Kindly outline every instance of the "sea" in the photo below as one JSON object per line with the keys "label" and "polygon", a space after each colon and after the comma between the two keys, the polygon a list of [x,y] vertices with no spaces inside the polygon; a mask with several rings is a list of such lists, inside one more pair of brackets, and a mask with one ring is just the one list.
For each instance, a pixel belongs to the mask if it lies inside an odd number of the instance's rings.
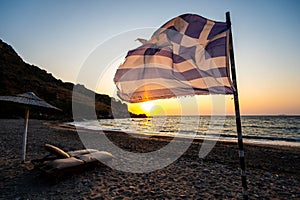
{"label": "sea", "polygon": [[[121,131],[129,133],[136,133],[149,136],[154,135],[164,135],[180,137],[188,137],[227,141],[237,141],[236,124],[235,116],[155,116],[148,118],[134,118],[112,119],[88,120],[70,123],[78,127],[93,130],[98,130]],[[243,139],[245,143],[268,144],[291,146],[300,146],[300,116],[286,116],[242,116],[241,119]]]}

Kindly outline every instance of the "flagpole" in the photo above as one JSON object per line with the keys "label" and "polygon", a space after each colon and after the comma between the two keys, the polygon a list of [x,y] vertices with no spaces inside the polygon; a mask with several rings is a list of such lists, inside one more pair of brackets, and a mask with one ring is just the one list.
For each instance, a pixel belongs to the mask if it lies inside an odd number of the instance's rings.
{"label": "flagpole", "polygon": [[248,199],[247,183],[246,176],[245,164],[244,149],[242,134],[241,120],[240,113],[239,103],[238,92],[236,76],[235,62],[234,58],[233,41],[232,35],[231,26],[230,12],[226,12],[226,21],[229,26],[230,26],[229,33],[229,48],[230,58],[231,72],[233,85],[235,89],[234,94],[235,115],[236,120],[237,132],[238,140],[239,156],[241,171],[241,176],[243,191],[243,199]]}

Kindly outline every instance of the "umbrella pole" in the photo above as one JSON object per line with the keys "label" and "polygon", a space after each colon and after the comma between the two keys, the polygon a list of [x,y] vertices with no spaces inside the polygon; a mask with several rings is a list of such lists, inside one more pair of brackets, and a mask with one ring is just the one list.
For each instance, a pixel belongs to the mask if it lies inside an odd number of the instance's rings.
{"label": "umbrella pole", "polygon": [[27,138],[28,121],[29,117],[29,109],[30,108],[26,107],[25,115],[24,124],[23,142],[22,145],[22,163],[26,162],[25,161],[26,152]]}

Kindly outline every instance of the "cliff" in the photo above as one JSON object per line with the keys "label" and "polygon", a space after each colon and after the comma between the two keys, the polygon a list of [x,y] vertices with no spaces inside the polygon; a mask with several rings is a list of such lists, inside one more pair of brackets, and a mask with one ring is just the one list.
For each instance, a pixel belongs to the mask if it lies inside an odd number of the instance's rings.
{"label": "cliff", "polygon": [[[37,111],[32,117],[63,119],[72,119],[72,95],[74,84],[69,82],[64,82],[61,80],[57,79],[50,73],[36,66],[25,63],[22,59],[11,46],[0,40],[0,95],[14,95],[26,92],[34,92],[39,97],[62,110],[62,112],[53,112],[50,114],[45,115]],[[118,111],[117,117],[124,117],[128,116],[128,110],[127,105],[113,99],[107,95],[94,93],[94,92],[86,88],[82,85],[76,85],[75,87],[80,88],[80,100],[76,102],[84,106],[92,106],[84,101],[84,99],[91,99],[90,96],[95,97],[93,100],[95,108],[95,112],[98,118],[108,118],[112,117],[112,110],[111,106],[113,101],[113,105]],[[6,106],[1,101],[1,106],[0,117],[9,117],[23,115],[23,111],[20,111],[20,107],[16,106]],[[88,118],[91,116],[86,116],[83,112],[81,118]]]}

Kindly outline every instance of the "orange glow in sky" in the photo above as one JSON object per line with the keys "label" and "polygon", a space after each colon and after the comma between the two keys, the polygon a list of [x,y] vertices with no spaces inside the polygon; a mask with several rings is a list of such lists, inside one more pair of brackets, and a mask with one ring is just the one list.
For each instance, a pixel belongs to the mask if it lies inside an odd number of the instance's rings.
{"label": "orange glow in sky", "polygon": [[176,115],[230,115],[234,114],[234,110],[232,96],[214,95],[204,95],[206,96],[187,97],[173,98],[171,99],[157,100],[140,103],[128,104],[129,111],[139,114],[145,113],[149,116],[153,116]]}

